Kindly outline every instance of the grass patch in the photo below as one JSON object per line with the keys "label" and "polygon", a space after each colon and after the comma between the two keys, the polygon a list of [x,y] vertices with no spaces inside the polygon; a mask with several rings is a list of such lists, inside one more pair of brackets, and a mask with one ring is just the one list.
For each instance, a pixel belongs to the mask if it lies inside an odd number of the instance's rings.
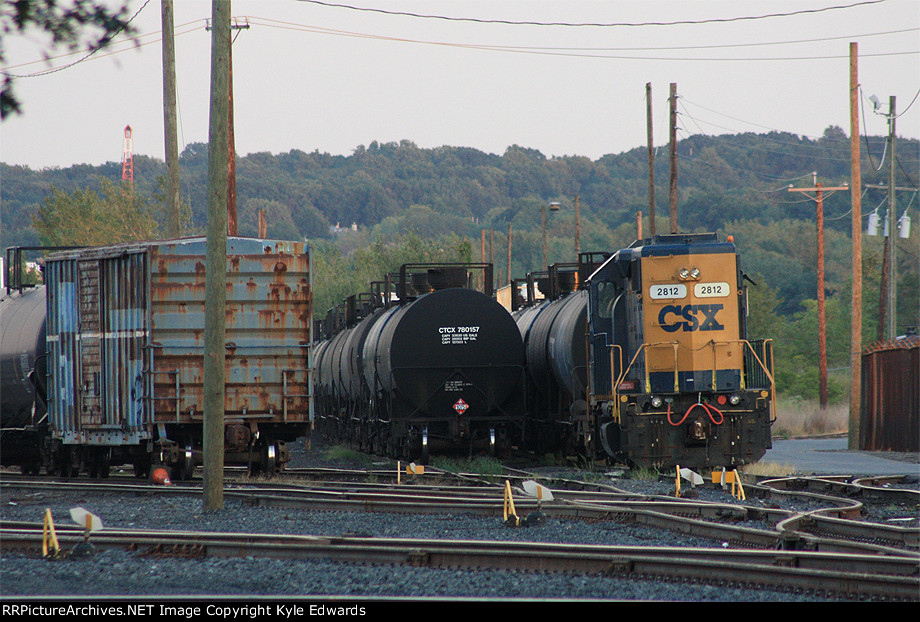
{"label": "grass patch", "polygon": [[849,407],[848,403],[830,404],[826,409],[822,410],[818,402],[795,397],[791,398],[780,397],[777,403],[777,418],[773,425],[772,434],[782,438],[789,438],[800,436],[846,433],[848,429]]}
{"label": "grass patch", "polygon": [[367,465],[373,464],[373,457],[343,445],[336,445],[323,451],[324,458],[331,461],[341,461],[352,462]]}
{"label": "grass patch", "polygon": [[762,462],[742,466],[742,473],[749,475],[767,477],[783,477],[791,475],[795,473],[794,467],[788,463]]}
{"label": "grass patch", "polygon": [[661,475],[658,470],[650,468],[637,468],[629,470],[628,474],[628,479],[651,481],[657,481]]}
{"label": "grass patch", "polygon": [[439,469],[453,473],[469,473],[481,475],[501,475],[504,471],[500,462],[494,458],[488,457],[476,457],[469,459],[453,459],[440,457],[433,460],[432,465]]}

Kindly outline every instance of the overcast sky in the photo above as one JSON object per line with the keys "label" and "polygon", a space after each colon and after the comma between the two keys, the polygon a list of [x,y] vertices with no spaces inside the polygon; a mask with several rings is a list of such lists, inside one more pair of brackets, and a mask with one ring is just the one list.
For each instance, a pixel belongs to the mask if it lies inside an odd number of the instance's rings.
{"label": "overcast sky", "polygon": [[[235,32],[233,67],[236,148],[239,154],[297,150],[349,154],[360,144],[408,140],[421,147],[466,146],[501,155],[513,143],[541,151],[545,156],[582,155],[592,159],[646,145],[646,83],[652,83],[655,144],[668,143],[668,85],[676,82],[680,101],[679,135],[780,131],[818,138],[832,124],[849,133],[849,43],[859,42],[859,81],[865,98],[876,94],[887,113],[889,96],[897,97],[897,134],[918,139],[920,118],[920,93],[920,3],[916,0],[465,0],[342,0],[344,4],[290,0],[233,0],[231,14],[250,26]],[[129,0],[142,47],[124,43],[67,68],[84,55],[62,55],[46,64],[40,36],[7,37],[7,72],[19,76],[14,86],[24,112],[0,124],[0,161],[37,168],[122,161],[123,127],[132,126],[134,153],[163,159],[161,0]],[[180,147],[207,140],[210,60],[210,0],[175,0]],[[887,120],[868,108],[864,118],[869,135],[887,135]]]}

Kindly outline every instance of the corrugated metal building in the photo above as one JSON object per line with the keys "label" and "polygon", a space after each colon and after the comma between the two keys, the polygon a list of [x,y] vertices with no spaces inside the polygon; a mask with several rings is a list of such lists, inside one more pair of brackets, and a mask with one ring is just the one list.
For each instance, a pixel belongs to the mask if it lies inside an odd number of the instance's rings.
{"label": "corrugated metal building", "polygon": [[[201,460],[190,457],[200,452],[203,411],[203,359],[204,347],[206,239],[202,237],[90,248],[58,253],[47,258],[45,275],[48,291],[49,415],[55,440],[65,445],[151,447],[155,441],[161,450],[179,447],[189,468]],[[298,438],[308,430],[313,418],[311,365],[312,299],[310,255],[304,243],[238,238],[227,239],[226,322],[226,395],[227,453],[251,454],[257,440],[275,454],[275,443]]]}
{"label": "corrugated metal building", "polygon": [[920,451],[920,337],[910,336],[902,338],[879,342],[866,349],[862,356],[862,377],[860,431],[860,449],[883,451]]}

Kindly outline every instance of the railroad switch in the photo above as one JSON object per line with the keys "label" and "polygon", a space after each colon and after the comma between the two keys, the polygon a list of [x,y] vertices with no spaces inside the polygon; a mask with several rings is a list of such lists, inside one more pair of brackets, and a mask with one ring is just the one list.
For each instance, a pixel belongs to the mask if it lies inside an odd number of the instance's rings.
{"label": "railroad switch", "polygon": [[[424,465],[417,465],[413,462],[406,465],[405,474],[414,476],[423,475],[425,470]],[[402,480],[403,470],[401,461],[397,461],[397,484],[402,484]]]}
{"label": "railroad switch", "polygon": [[712,482],[721,486],[724,490],[728,484],[731,486],[731,492],[732,496],[740,500],[746,499],[740,476],[736,470],[728,471],[724,468],[720,471],[712,471]]}
{"label": "railroad switch", "polygon": [[526,527],[540,526],[546,523],[547,515],[542,510],[542,503],[543,499],[552,500],[552,494],[548,489],[534,482],[525,482],[524,486],[525,492],[538,498],[538,509],[529,513],[525,518],[520,518],[516,512],[510,482],[506,479],[504,491],[504,521],[505,525],[513,527],[521,526]]}
{"label": "railroad switch", "polygon": [[[675,489],[675,497],[679,497],[694,498],[698,497],[698,491],[695,490],[695,486],[705,483],[703,478],[696,472],[688,468],[681,468],[676,464]],[[682,478],[688,481],[691,485],[690,489],[686,491],[682,491],[681,486],[681,480]]]}
{"label": "railroad switch", "polygon": [[46,508],[44,516],[43,527],[43,558],[57,559],[63,557],[56,534],[50,508]]}

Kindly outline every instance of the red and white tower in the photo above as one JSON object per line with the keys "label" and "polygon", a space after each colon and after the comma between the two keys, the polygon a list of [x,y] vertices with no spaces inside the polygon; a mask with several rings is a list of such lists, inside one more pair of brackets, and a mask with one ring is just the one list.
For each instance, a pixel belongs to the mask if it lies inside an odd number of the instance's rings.
{"label": "red and white tower", "polygon": [[124,130],[124,141],[123,156],[122,179],[123,182],[128,182],[133,189],[133,148],[132,131],[130,125],[127,125]]}

